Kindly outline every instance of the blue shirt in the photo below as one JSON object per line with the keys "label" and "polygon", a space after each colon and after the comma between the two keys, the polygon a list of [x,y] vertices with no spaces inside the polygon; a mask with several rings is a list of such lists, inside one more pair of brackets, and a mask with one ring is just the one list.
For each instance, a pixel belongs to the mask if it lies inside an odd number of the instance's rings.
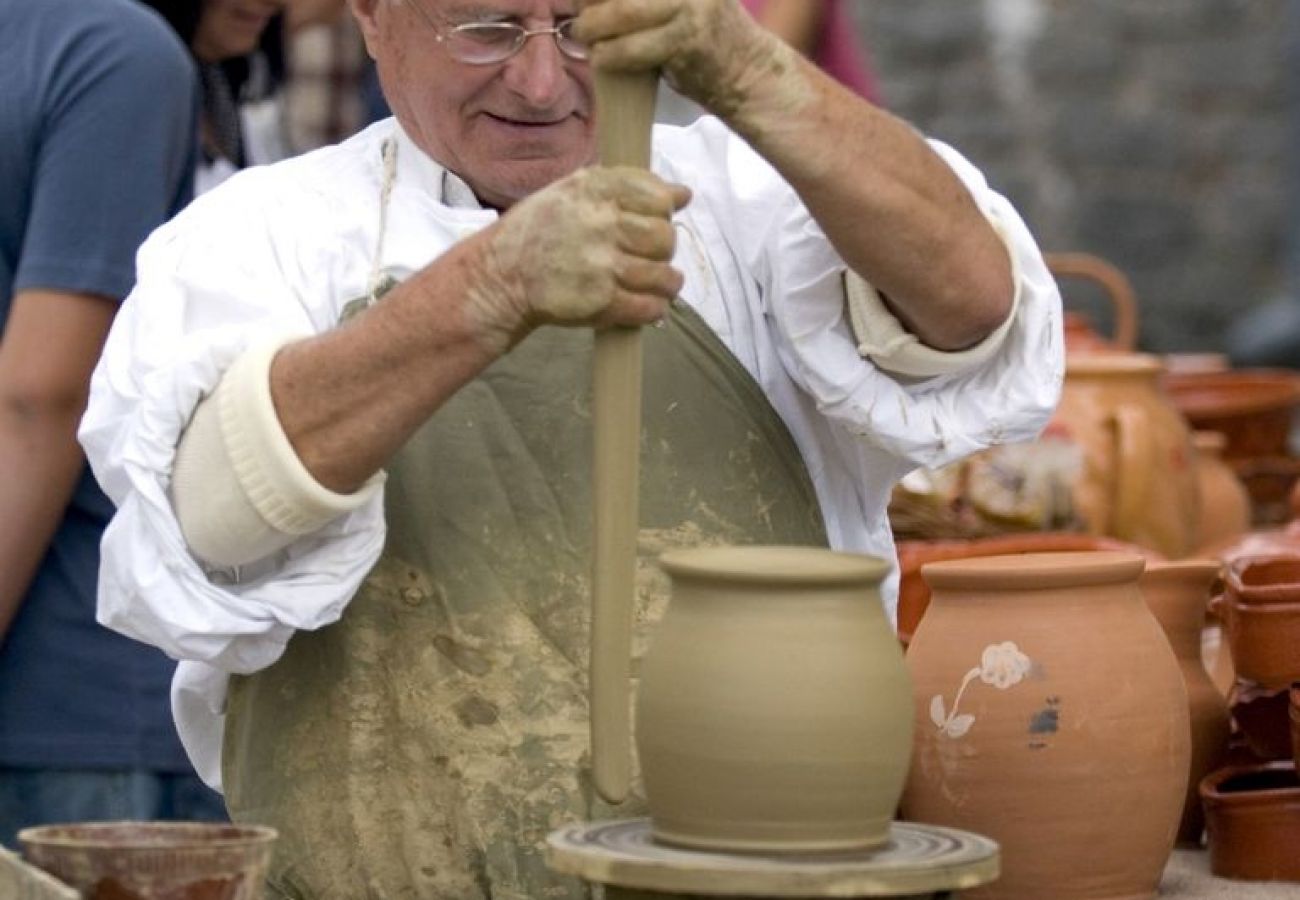
{"label": "blue shirt", "polygon": [[[134,252],[149,232],[179,210],[190,198],[196,153],[197,88],[193,64],[178,37],[156,13],[131,0],[0,0],[0,275],[0,322],[7,320],[15,292],[28,288],[90,293],[120,301],[134,284]],[[0,765],[48,768],[146,768],[162,771],[189,770],[171,719],[168,690],[174,664],[158,651],[110,631],[94,621],[100,539],[112,508],[86,469],[27,595],[0,648]]]}

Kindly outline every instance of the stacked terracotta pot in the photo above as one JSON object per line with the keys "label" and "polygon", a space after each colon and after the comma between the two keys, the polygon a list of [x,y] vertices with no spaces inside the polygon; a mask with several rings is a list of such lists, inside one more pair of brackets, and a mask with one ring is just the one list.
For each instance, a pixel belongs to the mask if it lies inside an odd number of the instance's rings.
{"label": "stacked terracotta pot", "polygon": [[1212,871],[1221,876],[1250,880],[1300,880],[1300,782],[1296,779],[1298,751],[1292,736],[1300,727],[1293,724],[1296,686],[1300,681],[1300,552],[1238,557],[1228,566],[1223,594],[1217,603],[1218,614],[1224,623],[1236,677],[1230,696],[1233,720],[1241,736],[1241,746],[1231,764],[1207,776],[1200,785],[1209,834]]}

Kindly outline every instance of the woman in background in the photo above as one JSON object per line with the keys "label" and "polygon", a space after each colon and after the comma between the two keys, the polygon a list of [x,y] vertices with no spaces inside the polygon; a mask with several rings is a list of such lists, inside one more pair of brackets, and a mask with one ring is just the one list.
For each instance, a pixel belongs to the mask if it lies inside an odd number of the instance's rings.
{"label": "woman in background", "polygon": [[190,50],[198,68],[202,93],[199,141],[201,156],[196,173],[195,193],[200,195],[245,166],[275,161],[289,155],[280,91],[284,80],[284,0],[140,0],[160,13]]}

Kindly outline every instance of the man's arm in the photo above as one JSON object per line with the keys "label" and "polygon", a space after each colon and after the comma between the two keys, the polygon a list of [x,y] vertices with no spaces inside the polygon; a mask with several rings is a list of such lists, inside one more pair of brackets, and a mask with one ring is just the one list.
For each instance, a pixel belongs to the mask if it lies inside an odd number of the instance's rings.
{"label": "man's arm", "polygon": [[114,302],[95,295],[26,289],[15,295],[0,346],[0,470],[5,476],[0,481],[0,640],[7,630],[21,603],[65,511],[85,461],[75,436],[77,424],[85,407],[90,375],[115,311]]}
{"label": "man's arm", "polygon": [[854,95],[753,21],[734,0],[593,0],[584,9],[579,23],[580,37],[593,44],[592,64],[622,71],[661,67],[675,87],[727,122],[792,184],[847,264],[886,296],[892,310],[910,331],[933,348],[951,350],[973,346],[993,331],[1009,314],[1014,293],[1008,251],[956,176],[910,125]]}

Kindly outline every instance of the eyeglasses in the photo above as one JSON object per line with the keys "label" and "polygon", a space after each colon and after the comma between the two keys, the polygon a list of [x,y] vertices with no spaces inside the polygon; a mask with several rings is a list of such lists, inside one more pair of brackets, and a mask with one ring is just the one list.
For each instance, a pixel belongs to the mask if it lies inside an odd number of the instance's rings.
{"label": "eyeglasses", "polygon": [[434,32],[437,39],[457,61],[473,65],[488,65],[503,63],[518,53],[530,38],[540,35],[552,35],[558,48],[563,55],[573,60],[584,61],[589,57],[589,49],[572,35],[575,18],[563,19],[550,28],[528,29],[519,24],[507,22],[474,22],[457,25],[447,29],[440,28],[420,2],[410,0],[409,5],[413,7]]}

